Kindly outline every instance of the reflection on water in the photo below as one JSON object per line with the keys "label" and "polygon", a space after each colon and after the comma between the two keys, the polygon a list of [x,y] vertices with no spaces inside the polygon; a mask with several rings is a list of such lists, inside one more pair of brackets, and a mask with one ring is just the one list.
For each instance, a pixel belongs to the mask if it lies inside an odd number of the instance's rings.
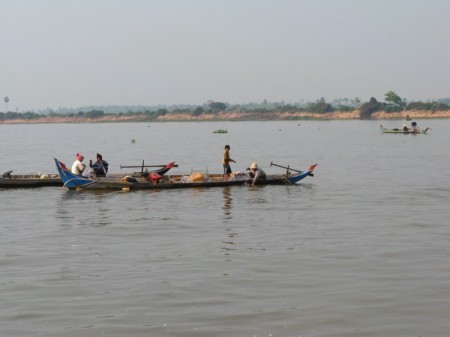
{"label": "reflection on water", "polygon": [[67,190],[62,192],[58,202],[57,213],[57,217],[62,220],[60,224],[63,228],[68,229],[74,225],[81,227],[102,227],[112,224],[111,213],[112,209],[109,201],[111,197],[111,193],[92,191],[71,191]]}
{"label": "reflection on water", "polygon": [[[222,189],[223,200],[224,202],[223,208],[224,211],[223,222],[229,225],[225,228],[226,236],[227,236],[226,241],[222,242],[223,246],[220,248],[225,252],[225,256],[229,256],[231,251],[236,250],[236,244],[234,240],[237,234],[233,229],[228,226],[233,225],[232,219],[233,219],[232,211],[233,207],[232,188],[227,186]],[[229,261],[228,259],[225,261]]]}
{"label": "reflection on water", "polygon": [[267,188],[271,189],[274,187],[272,186],[252,186],[251,189],[252,193],[252,197],[248,200],[248,202],[258,204],[263,204],[268,203],[268,201],[263,193],[264,192],[265,192]]}
{"label": "reflection on water", "polygon": [[222,191],[224,202],[223,211],[224,209],[224,220],[226,220],[227,221],[232,219],[232,213],[231,211],[233,206],[232,205],[233,199],[231,196],[231,191],[229,186],[225,187],[224,187]]}

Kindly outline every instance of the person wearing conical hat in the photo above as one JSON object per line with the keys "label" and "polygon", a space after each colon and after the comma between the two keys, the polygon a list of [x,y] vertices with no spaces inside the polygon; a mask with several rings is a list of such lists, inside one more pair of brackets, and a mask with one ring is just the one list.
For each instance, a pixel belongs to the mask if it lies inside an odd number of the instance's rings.
{"label": "person wearing conical hat", "polygon": [[266,179],[266,173],[259,167],[258,166],[256,162],[254,162],[246,169],[251,171],[250,172],[249,174],[251,178],[252,176],[252,186],[253,186],[259,181],[265,181]]}

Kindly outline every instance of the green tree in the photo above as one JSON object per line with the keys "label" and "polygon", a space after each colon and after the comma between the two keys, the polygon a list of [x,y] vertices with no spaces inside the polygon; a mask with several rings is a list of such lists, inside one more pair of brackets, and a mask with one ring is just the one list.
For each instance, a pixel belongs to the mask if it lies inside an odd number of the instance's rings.
{"label": "green tree", "polygon": [[306,112],[307,111],[315,113],[325,113],[334,111],[334,109],[332,105],[328,103],[326,103],[325,98],[322,97],[322,98],[313,103],[308,104],[306,108]]}
{"label": "green tree", "polygon": [[211,104],[210,108],[215,112],[225,111],[227,106],[226,105],[225,103],[221,102],[213,102],[215,103]]}
{"label": "green tree", "polygon": [[85,113],[85,117],[92,118],[98,118],[104,116],[104,112],[99,110],[92,110],[90,111],[89,111]]}
{"label": "green tree", "polygon": [[337,108],[338,111],[343,112],[353,111],[354,109],[353,107],[346,105],[340,104]]}
{"label": "green tree", "polygon": [[371,97],[370,101],[363,104],[360,109],[360,118],[363,119],[370,119],[373,113],[378,111],[382,108],[382,104],[377,101],[374,97]]}
{"label": "green tree", "polygon": [[386,102],[390,102],[394,104],[401,105],[402,105],[402,99],[395,91],[389,90],[385,95],[385,100]]}
{"label": "green tree", "polygon": [[164,108],[160,108],[162,109],[158,109],[156,113],[158,114],[156,115],[160,115],[163,116],[167,114],[168,112],[168,110]]}
{"label": "green tree", "polygon": [[204,113],[205,109],[203,107],[199,106],[197,107],[193,110],[191,114],[193,115],[191,116],[198,116]]}

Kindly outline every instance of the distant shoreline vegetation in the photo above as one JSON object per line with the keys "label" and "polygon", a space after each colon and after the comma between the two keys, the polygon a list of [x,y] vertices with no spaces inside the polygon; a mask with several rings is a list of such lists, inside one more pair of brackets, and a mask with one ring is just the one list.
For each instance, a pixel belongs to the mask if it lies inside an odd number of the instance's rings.
{"label": "distant shoreline vegetation", "polygon": [[36,122],[40,119],[49,119],[70,121],[83,119],[94,122],[122,120],[144,121],[173,120],[218,120],[267,120],[290,119],[322,119],[332,113],[333,118],[341,118],[338,116],[352,113],[350,118],[369,119],[376,118],[376,113],[381,113],[385,116],[403,114],[416,111],[434,112],[441,111],[450,112],[450,98],[427,102],[415,101],[408,102],[391,90],[385,94],[385,102],[379,102],[372,96],[368,102],[362,102],[358,98],[352,99],[343,98],[328,102],[323,98],[313,102],[304,102],[287,104],[283,102],[272,103],[265,100],[260,103],[253,103],[233,105],[222,102],[209,101],[202,105],[142,106],[107,106],[87,107],[75,109],[61,108],[55,111],[50,109],[43,111],[15,112],[9,111],[0,113],[0,121],[17,120],[32,121]]}

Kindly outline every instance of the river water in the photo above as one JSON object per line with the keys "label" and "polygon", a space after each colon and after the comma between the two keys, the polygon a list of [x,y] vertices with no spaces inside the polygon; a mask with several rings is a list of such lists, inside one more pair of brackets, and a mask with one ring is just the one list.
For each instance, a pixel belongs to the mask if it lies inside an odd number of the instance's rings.
{"label": "river water", "polygon": [[[254,160],[269,173],[280,173],[282,169],[269,166],[270,162],[302,169],[318,162],[314,177],[309,177],[297,186],[278,186],[121,192],[77,192],[56,188],[0,190],[0,295],[0,336],[107,336],[260,337],[445,336],[450,335],[450,238],[449,209],[450,191],[449,120],[418,120],[420,127],[432,127],[427,135],[380,134],[378,121],[319,121],[81,124],[0,125],[0,171],[55,173],[53,156],[71,166],[77,151],[94,160],[98,151],[110,163],[110,172],[120,172],[120,165],[159,164],[175,161],[180,165],[172,173],[199,171],[220,172],[224,144],[231,145],[232,170],[242,171]],[[400,127],[403,121],[381,121],[388,127]],[[228,129],[228,134],[213,134],[214,129]]]}

